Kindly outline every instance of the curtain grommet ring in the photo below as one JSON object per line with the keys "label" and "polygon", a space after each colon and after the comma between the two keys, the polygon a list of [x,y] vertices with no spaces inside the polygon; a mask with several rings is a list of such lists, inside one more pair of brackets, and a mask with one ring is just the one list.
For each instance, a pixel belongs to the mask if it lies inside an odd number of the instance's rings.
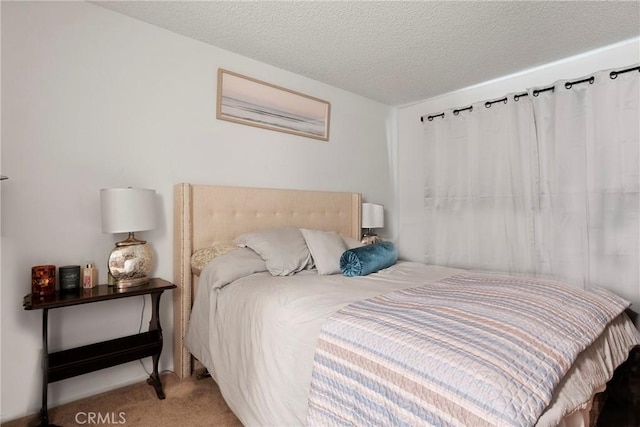
{"label": "curtain grommet ring", "polygon": [[460,112],[465,111],[473,112],[473,106],[469,106],[464,108],[458,109],[453,110],[453,114],[457,116]]}
{"label": "curtain grommet ring", "polygon": [[564,86],[565,86],[566,89],[571,89],[573,85],[583,83],[589,82],[587,83],[592,84],[595,82],[595,77],[593,76],[588,77],[590,78],[586,78],[584,79],[571,82],[566,82]]}

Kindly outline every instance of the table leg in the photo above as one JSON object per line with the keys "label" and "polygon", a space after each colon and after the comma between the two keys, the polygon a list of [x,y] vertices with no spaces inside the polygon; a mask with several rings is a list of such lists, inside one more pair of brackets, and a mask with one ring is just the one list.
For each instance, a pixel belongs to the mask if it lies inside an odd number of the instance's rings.
{"label": "table leg", "polygon": [[159,399],[165,399],[165,395],[163,390],[158,371],[158,365],[163,343],[162,332],[159,317],[159,303],[162,292],[161,292],[151,294],[152,304],[152,315],[149,326],[149,331],[157,330],[159,334],[160,350],[152,356],[153,362],[153,372],[147,380],[148,384],[153,386]]}
{"label": "table leg", "polygon": [[42,337],[43,343],[42,366],[42,405],[40,413],[40,427],[59,427],[49,423],[48,412],[48,360],[49,356],[48,349],[48,309],[43,309]]}

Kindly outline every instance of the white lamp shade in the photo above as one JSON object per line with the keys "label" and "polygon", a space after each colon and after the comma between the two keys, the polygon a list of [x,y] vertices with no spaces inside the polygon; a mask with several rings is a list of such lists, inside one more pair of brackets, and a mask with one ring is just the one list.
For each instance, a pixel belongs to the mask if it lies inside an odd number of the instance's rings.
{"label": "white lamp shade", "polygon": [[155,229],[157,224],[156,205],[156,194],[155,190],[145,189],[123,188],[117,188],[113,189],[100,189],[102,220],[102,233],[125,233]]}
{"label": "white lamp shade", "polygon": [[371,203],[362,203],[362,228],[384,228],[384,209],[383,205]]}

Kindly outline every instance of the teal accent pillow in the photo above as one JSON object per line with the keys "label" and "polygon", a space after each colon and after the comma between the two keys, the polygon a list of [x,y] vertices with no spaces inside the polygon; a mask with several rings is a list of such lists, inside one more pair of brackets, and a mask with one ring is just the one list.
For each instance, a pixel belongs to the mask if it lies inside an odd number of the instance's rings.
{"label": "teal accent pillow", "polygon": [[347,250],[340,256],[340,269],[344,276],[352,277],[355,276],[364,276],[394,265],[398,259],[398,254],[395,245],[391,242],[381,242]]}

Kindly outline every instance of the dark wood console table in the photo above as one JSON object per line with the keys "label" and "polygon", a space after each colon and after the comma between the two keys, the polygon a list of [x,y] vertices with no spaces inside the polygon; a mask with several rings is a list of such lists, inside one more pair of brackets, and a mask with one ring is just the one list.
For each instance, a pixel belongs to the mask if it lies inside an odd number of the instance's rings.
{"label": "dark wood console table", "polygon": [[[43,346],[43,363],[42,406],[40,416],[41,426],[53,426],[48,419],[47,395],[48,384],[65,379],[146,357],[153,357],[153,371],[146,383],[153,386],[159,399],[165,398],[158,372],[158,364],[163,345],[162,332],[159,319],[159,304],[162,293],[166,290],[177,288],[173,283],[154,277],[147,284],[122,289],[101,285],[88,289],[81,289],[77,292],[63,293],[57,292],[53,295],[42,298],[34,298],[31,294],[24,296],[23,305],[25,310],[42,310],[43,314],[42,332]],[[152,301],[152,315],[147,332],[52,353],[48,353],[48,310],[52,309],[129,297],[150,294]]]}

